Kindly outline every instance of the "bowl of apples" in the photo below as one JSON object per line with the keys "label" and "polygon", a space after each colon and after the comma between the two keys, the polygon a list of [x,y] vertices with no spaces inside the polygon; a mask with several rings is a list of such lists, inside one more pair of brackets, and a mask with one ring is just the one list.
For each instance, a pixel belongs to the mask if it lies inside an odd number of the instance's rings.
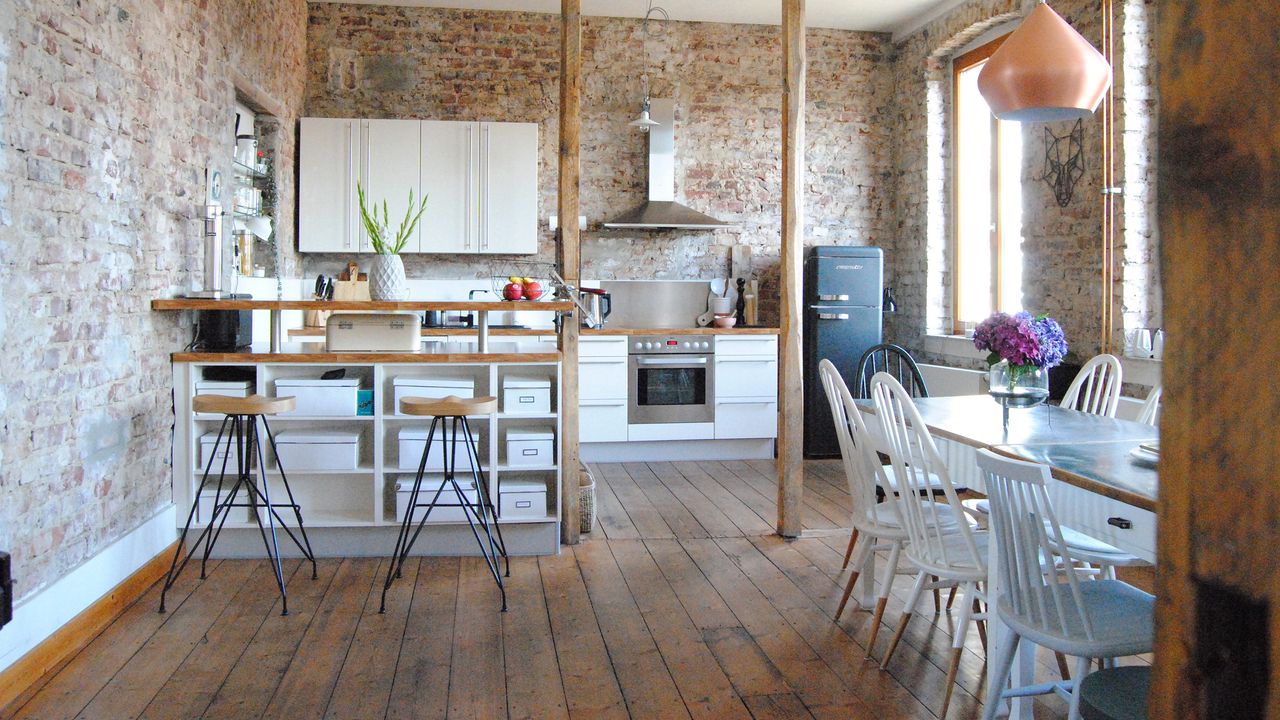
{"label": "bowl of apples", "polygon": [[525,300],[536,301],[542,298],[546,292],[546,284],[534,278],[511,275],[504,278],[505,282],[502,286],[499,294],[504,300],[513,301],[520,301]]}

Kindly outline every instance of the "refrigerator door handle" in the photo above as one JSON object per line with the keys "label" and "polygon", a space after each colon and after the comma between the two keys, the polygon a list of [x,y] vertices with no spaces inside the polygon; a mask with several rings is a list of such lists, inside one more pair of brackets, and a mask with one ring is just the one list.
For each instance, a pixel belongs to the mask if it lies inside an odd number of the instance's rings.
{"label": "refrigerator door handle", "polygon": [[849,295],[845,294],[840,294],[822,295],[818,295],[818,300],[824,302],[847,302],[849,299]]}
{"label": "refrigerator door handle", "polygon": [[849,320],[849,313],[818,313],[816,317],[820,320]]}

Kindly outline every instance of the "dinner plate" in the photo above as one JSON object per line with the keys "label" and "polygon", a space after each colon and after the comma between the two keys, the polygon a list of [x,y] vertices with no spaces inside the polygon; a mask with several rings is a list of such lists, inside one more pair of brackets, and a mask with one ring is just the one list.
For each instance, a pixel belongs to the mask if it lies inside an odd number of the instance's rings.
{"label": "dinner plate", "polygon": [[1154,466],[1158,463],[1159,457],[1158,453],[1152,452],[1140,446],[1132,449],[1129,453],[1130,458],[1137,463],[1148,466]]}

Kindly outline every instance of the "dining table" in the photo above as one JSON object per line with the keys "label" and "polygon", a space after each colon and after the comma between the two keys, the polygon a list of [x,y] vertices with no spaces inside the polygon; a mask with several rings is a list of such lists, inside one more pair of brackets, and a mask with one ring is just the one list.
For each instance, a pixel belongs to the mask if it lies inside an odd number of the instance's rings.
{"label": "dining table", "polygon": [[[1002,406],[989,395],[917,398],[913,401],[944,459],[952,484],[982,493],[986,488],[976,464],[976,449],[984,449],[1013,458],[1042,463],[1050,468],[1049,494],[1060,523],[1142,559],[1154,562],[1156,546],[1157,455],[1149,449],[1158,446],[1158,429],[1145,424],[1086,413],[1049,404],[1010,410],[1006,425]],[[1023,640],[1013,670],[1012,687],[1024,687],[1034,684],[1034,647]],[[872,603],[873,564],[863,568],[858,598],[865,608]],[[1009,718],[1024,720],[1032,717],[1031,697],[1019,697],[1009,702]],[[1001,644],[1010,641],[1008,628],[994,620],[988,657],[996,657]],[[990,548],[989,579],[985,593],[993,599],[999,591],[996,565],[997,551]],[[859,401],[860,410],[875,415],[875,406],[868,401]],[[990,687],[992,663],[988,663],[986,687]],[[874,434],[877,422],[868,422]]]}

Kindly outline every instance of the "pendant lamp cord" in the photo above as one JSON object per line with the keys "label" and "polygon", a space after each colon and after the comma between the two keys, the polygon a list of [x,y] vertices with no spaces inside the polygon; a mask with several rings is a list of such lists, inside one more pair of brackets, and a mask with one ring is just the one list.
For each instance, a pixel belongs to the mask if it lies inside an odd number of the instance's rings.
{"label": "pendant lamp cord", "polygon": [[669,15],[666,10],[653,4],[653,0],[649,0],[642,24],[642,73],[641,78],[644,101],[644,109],[648,111],[650,103],[650,91],[648,71],[649,65],[649,45],[648,41],[653,32],[650,28],[650,23],[656,16],[660,16],[663,23],[669,22]]}

